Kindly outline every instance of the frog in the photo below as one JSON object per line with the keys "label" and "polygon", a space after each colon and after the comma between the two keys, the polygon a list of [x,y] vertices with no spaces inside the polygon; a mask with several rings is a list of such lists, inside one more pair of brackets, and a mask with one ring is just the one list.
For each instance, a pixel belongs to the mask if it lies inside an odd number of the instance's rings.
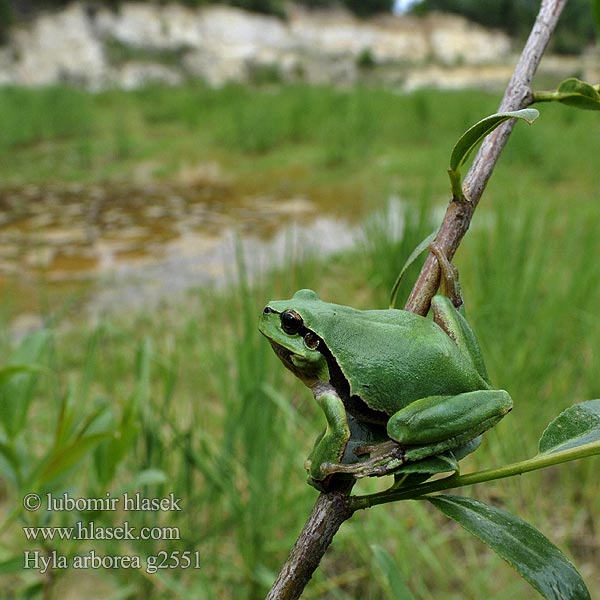
{"label": "frog", "polygon": [[[458,460],[478,446],[483,433],[498,423],[512,408],[512,400],[507,391],[492,387],[476,336],[465,318],[462,303],[448,291],[449,283],[431,299],[432,318],[395,308],[364,310],[324,301],[311,289],[300,289],[288,300],[272,300],[265,306],[259,321],[259,328],[284,366],[308,387],[325,416],[326,426],[305,463],[309,484],[325,492],[335,477],[361,477],[393,474],[410,463],[427,465],[449,456]],[[442,272],[442,282],[452,282],[454,278],[449,261],[436,251]],[[426,467],[423,471],[445,470]]]}

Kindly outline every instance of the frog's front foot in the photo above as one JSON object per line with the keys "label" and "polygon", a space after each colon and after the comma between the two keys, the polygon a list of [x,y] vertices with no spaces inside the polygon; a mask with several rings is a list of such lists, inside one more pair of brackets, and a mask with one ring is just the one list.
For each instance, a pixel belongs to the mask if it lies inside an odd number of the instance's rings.
{"label": "frog's front foot", "polygon": [[310,484],[319,489],[324,489],[332,476],[337,475],[346,479],[350,476],[365,476],[369,473],[358,475],[361,471],[360,466],[365,463],[366,454],[371,455],[370,448],[378,448],[387,443],[394,446],[398,446],[397,442],[390,441],[384,426],[364,423],[360,422],[345,410],[344,404],[331,385],[320,383],[313,388],[315,398],[325,414],[327,425],[323,434],[318,438],[310,455],[305,462],[305,467],[309,474],[308,480]]}
{"label": "frog's front foot", "polygon": [[408,476],[413,483],[417,477],[419,481],[425,480],[435,474],[454,472],[459,472],[458,461],[478,448],[481,442],[481,435],[474,439],[453,449],[431,455],[423,452],[423,448],[404,446],[393,440],[359,446],[354,449],[358,462],[344,463],[327,462],[313,465],[309,458],[305,464],[309,473],[309,483],[318,489],[323,490],[327,489],[332,478],[339,477],[359,479],[366,477],[379,477],[392,474],[403,478],[403,482]]}
{"label": "frog's front foot", "polygon": [[[396,472],[405,462],[404,449],[399,443],[389,440],[383,442],[359,446],[354,449],[355,456],[353,462],[330,462],[314,463],[309,456],[305,464],[309,475],[309,483],[318,489],[323,490],[328,488],[332,478],[361,478],[375,476],[379,477]],[[368,458],[360,458],[368,454]]]}
{"label": "frog's front foot", "polygon": [[352,467],[352,465],[347,465],[340,463],[325,462],[321,463],[314,463],[309,456],[304,465],[308,473],[307,482],[313,487],[323,492],[331,491],[334,486],[334,481],[347,480],[355,478],[352,472],[345,472],[345,467]]}

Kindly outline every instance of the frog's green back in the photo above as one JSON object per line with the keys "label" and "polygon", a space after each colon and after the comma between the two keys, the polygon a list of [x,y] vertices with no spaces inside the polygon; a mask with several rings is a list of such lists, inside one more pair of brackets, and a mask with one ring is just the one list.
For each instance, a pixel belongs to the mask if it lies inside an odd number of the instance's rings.
{"label": "frog's green back", "polygon": [[270,303],[276,310],[295,309],[302,317],[306,327],[317,334],[325,343],[350,386],[350,393],[363,399],[371,408],[392,414],[417,399],[434,395],[451,395],[489,387],[470,362],[441,328],[430,320],[409,312],[395,309],[363,311],[346,306],[322,302],[314,292],[302,289],[292,300]]}

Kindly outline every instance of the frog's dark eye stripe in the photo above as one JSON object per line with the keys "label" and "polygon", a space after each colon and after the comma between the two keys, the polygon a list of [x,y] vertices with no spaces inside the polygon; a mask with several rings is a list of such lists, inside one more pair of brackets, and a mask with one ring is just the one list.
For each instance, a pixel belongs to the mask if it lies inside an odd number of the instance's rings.
{"label": "frog's dark eye stripe", "polygon": [[288,309],[281,313],[280,318],[283,331],[288,334],[291,335],[297,334],[303,326],[303,321],[301,316],[295,311],[291,309]]}

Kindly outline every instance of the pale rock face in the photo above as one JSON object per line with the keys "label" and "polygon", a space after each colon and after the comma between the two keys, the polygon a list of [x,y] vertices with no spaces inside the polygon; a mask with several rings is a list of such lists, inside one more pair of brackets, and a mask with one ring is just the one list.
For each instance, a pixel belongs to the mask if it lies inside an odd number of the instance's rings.
{"label": "pale rock face", "polygon": [[15,78],[14,71],[13,49],[9,47],[0,48],[0,85],[7,85],[12,84]]}
{"label": "pale rock face", "polygon": [[510,78],[513,70],[512,65],[498,66],[489,66],[485,65],[466,67],[457,67],[450,69],[436,65],[429,65],[413,71],[405,79],[403,89],[408,93],[422,88],[461,89],[472,87],[475,79],[479,88],[493,90],[502,88]]}
{"label": "pale rock face", "polygon": [[463,19],[446,15],[443,20],[433,25],[430,35],[431,48],[434,59],[444,65],[469,64],[478,65],[496,62],[499,58],[507,55],[510,51],[510,40],[502,33],[488,31],[469,23]]}
{"label": "pale rock face", "polygon": [[[423,19],[391,16],[369,20],[360,20],[343,11],[325,11],[313,12],[293,7],[286,21],[271,16],[251,14],[228,6],[211,6],[195,9],[174,4],[159,5],[125,2],[115,11],[105,8],[86,11],[82,5],[74,3],[59,11],[42,15],[29,25],[13,29],[9,46],[0,49],[0,84],[40,85],[68,81],[94,89],[109,85],[136,87],[149,80],[175,84],[190,76],[202,78],[212,85],[221,85],[229,81],[246,81],[261,67],[275,68],[283,79],[303,78],[311,82],[328,83],[353,83],[359,76],[358,60],[365,51],[376,64],[391,65],[404,69],[396,80],[408,79],[416,71],[432,64],[448,67],[502,63],[510,54],[510,41],[504,34],[487,31],[460,18],[435,15]],[[119,62],[107,50],[113,42],[132,49],[131,56],[125,51]],[[165,53],[170,53],[170,61],[165,61]]]}
{"label": "pale rock face", "polygon": [[216,6],[207,8],[200,13],[198,19],[203,45],[209,45],[224,51],[228,50],[239,57],[247,58],[261,49],[266,48],[278,51],[287,51],[295,46],[294,40],[290,36],[289,29],[285,23],[275,17],[247,13],[237,9]]}
{"label": "pale rock face", "polygon": [[119,82],[120,87],[130,90],[135,89],[147,83],[154,82],[164,83],[170,85],[176,85],[182,83],[182,78],[180,74],[164,65],[129,62],[119,68],[115,75]]}
{"label": "pale rock face", "polygon": [[221,85],[229,81],[243,81],[247,79],[249,65],[265,65],[277,63],[284,54],[294,49],[295,44],[286,25],[275,17],[249,14],[239,10],[225,7],[208,7],[197,16],[199,38],[195,47],[185,59],[185,65],[193,74],[202,77],[211,85]]}
{"label": "pale rock face", "polygon": [[101,9],[95,18],[97,31],[100,36],[117,40],[121,43],[141,48],[171,49],[188,46],[195,47],[199,45],[201,38],[197,12],[189,8],[174,4],[164,6],[136,3],[123,3],[117,11]]}
{"label": "pale rock face", "polygon": [[385,62],[394,61],[419,62],[426,59],[428,51],[428,43],[425,31],[405,26],[404,19],[391,18],[386,22],[395,24],[387,27],[381,22],[361,22],[349,16],[344,16],[319,13],[296,13],[297,17],[291,20],[290,27],[291,35],[298,40],[298,46],[310,52],[317,52],[332,56],[356,57],[368,49],[376,61]]}
{"label": "pale rock face", "polygon": [[16,59],[11,71],[16,82],[26,85],[42,85],[65,81],[71,81],[87,85],[92,85],[103,80],[106,74],[106,64],[103,53],[103,44],[94,34],[88,16],[80,4],[72,4],[60,12],[41,16],[27,29],[19,29],[14,32],[12,41],[13,55]]}

